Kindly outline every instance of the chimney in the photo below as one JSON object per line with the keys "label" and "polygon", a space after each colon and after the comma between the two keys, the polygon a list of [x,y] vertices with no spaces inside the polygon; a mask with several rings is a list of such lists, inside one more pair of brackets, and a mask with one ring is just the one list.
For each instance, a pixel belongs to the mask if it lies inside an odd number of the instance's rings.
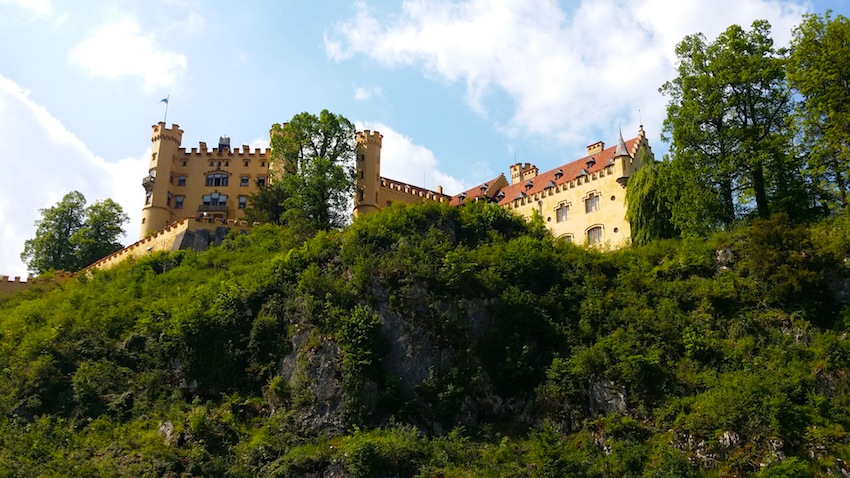
{"label": "chimney", "polygon": [[587,146],[587,153],[588,155],[599,154],[604,148],[604,142],[600,141],[597,142]]}

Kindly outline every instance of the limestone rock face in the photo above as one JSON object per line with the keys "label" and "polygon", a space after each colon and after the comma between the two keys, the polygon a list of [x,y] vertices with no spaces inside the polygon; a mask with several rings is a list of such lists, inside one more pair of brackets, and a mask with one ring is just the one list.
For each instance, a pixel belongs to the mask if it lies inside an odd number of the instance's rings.
{"label": "limestone rock face", "polygon": [[596,378],[591,380],[589,388],[590,408],[592,412],[605,414],[610,412],[625,413],[627,410],[627,400],[625,388],[617,384],[610,380],[602,378]]}

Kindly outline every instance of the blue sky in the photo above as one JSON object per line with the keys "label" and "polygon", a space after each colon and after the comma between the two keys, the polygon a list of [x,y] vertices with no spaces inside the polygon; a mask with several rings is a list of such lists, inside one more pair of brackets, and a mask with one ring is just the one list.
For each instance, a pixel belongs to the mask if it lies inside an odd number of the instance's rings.
{"label": "blue sky", "polygon": [[849,1],[688,0],[496,0],[320,1],[288,0],[235,2],[179,0],[117,1],[0,0],[0,134],[2,174],[0,185],[0,275],[26,275],[19,257],[25,239],[33,237],[39,209],[53,205],[74,188],[93,201],[111,197],[120,203],[131,218],[125,243],[133,242],[140,219],[151,125],[163,119],[163,98],[170,95],[168,123],[177,123],[185,131],[183,146],[192,148],[201,140],[213,145],[225,133],[235,145],[266,146],[269,127],[303,111],[316,113],[325,108],[349,118],[362,128],[384,133],[382,164],[384,176],[454,193],[496,176],[514,162],[531,162],[545,170],[583,156],[586,145],[601,140],[612,145],[621,126],[625,137],[633,137],[642,122],[657,153],[667,149],[659,140],[666,102],[656,89],[675,74],[674,45],[689,33],[703,32],[710,40],[732,23],[748,26],[754,19],[769,19],[777,44],[788,44],[792,29],[806,12],[850,15]]}

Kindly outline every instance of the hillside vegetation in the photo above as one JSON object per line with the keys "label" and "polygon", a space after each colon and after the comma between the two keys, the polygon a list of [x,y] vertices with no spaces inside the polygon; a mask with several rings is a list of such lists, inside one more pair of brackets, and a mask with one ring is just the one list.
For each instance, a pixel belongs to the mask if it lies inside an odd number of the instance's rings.
{"label": "hillside vegetation", "polygon": [[207,251],[157,254],[47,290],[34,290],[0,299],[0,476],[398,476],[402,477],[495,476],[677,477],[682,476],[847,476],[850,456],[850,218],[846,215],[805,227],[777,215],[707,239],[658,241],[614,252],[596,251],[553,240],[541,223],[526,222],[495,206],[472,204],[459,208],[425,204],[392,208],[357,220],[345,230],[302,237],[287,228],[264,226]]}

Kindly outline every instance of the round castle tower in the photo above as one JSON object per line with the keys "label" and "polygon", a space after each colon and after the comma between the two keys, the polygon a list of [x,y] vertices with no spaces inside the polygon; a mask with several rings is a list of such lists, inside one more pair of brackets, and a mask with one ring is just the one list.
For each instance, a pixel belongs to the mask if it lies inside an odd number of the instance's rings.
{"label": "round castle tower", "polygon": [[173,161],[175,160],[181,144],[183,132],[175,123],[171,128],[167,128],[164,122],[160,122],[152,127],[152,147],[149,174],[142,181],[146,196],[142,214],[142,223],[139,238],[143,239],[150,233],[161,229],[172,222],[171,195],[171,183],[170,179]]}
{"label": "round castle tower", "polygon": [[356,134],[356,175],[354,205],[354,217],[380,210],[378,193],[380,182],[380,153],[382,142],[382,135],[376,131],[365,130]]}

